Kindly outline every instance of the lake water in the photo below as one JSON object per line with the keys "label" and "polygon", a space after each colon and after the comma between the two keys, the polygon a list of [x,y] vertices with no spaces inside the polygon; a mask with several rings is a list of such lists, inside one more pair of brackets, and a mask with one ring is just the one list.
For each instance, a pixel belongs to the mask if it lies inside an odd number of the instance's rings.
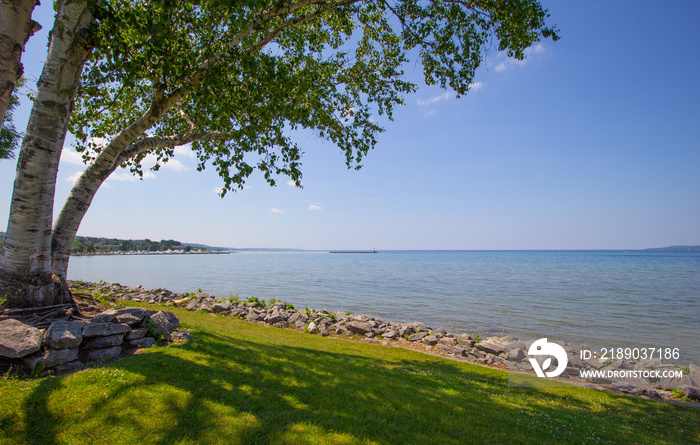
{"label": "lake water", "polygon": [[241,298],[252,296],[268,300],[273,297],[293,303],[297,307],[348,311],[376,316],[393,321],[422,321],[434,328],[441,326],[454,333],[507,334],[529,339],[545,337],[593,347],[680,347],[682,363],[700,363],[700,251],[387,251],[374,254],[286,253],[235,253],[227,255],[115,256],[73,257],[70,262],[69,278],[90,281],[102,280],[133,286],[160,287],[179,292],[202,290],[219,297],[239,293]]}

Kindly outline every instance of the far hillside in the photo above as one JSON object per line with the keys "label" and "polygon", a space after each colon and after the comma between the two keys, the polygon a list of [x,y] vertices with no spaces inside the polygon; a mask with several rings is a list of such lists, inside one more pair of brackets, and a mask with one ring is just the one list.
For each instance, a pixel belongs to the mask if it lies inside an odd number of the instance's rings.
{"label": "far hillside", "polygon": [[145,251],[149,252],[166,251],[183,251],[187,252],[194,251],[207,251],[206,247],[199,245],[187,245],[175,240],[171,240],[151,241],[150,239],[132,240],[133,239],[126,240],[113,238],[76,236],[70,253],[87,253],[116,251],[121,252],[132,252]]}

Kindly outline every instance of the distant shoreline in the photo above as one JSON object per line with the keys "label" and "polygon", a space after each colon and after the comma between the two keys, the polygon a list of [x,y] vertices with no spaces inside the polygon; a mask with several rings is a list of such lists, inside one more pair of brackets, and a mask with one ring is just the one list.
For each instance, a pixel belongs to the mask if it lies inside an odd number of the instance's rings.
{"label": "distant shoreline", "polygon": [[188,252],[180,251],[136,251],[128,252],[115,251],[111,252],[96,252],[88,253],[82,252],[69,254],[72,256],[117,256],[140,255],[195,255],[218,254],[230,254],[236,252],[226,251],[192,251]]}

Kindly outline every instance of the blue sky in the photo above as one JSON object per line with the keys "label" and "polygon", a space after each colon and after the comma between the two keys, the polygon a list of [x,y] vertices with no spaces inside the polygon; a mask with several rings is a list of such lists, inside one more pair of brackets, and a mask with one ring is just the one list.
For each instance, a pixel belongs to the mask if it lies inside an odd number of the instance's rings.
{"label": "blue sky", "polygon": [[[219,179],[213,171],[196,172],[196,162],[186,148],[179,151],[176,161],[140,182],[118,171],[98,193],[78,233],[82,235],[127,238],[174,239],[230,247],[277,247],[317,249],[629,249],[681,244],[700,244],[700,26],[700,1],[566,1],[544,1],[563,37],[557,42],[547,41],[530,49],[526,62],[511,61],[493,48],[476,77],[473,92],[457,100],[451,92],[423,85],[417,94],[409,96],[358,171],[345,169],[343,154],[326,141],[299,136],[304,148],[303,191],[284,183],[270,189],[259,175],[252,178],[245,190],[218,198]],[[34,14],[45,30],[32,38],[22,60],[30,80],[39,77],[52,20],[51,2],[44,2]],[[56,212],[69,192],[72,177],[82,169],[71,152],[65,150],[57,180]],[[0,162],[0,221],[7,221],[15,164],[12,160]],[[24,129],[29,109],[25,106],[15,114],[16,127]],[[419,66],[407,66],[407,77],[419,80]]]}

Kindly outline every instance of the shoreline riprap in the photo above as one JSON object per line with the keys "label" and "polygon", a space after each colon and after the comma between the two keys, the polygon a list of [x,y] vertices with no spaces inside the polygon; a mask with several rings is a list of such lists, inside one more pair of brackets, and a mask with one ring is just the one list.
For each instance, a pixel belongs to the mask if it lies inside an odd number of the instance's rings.
{"label": "shoreline riprap", "polygon": [[[454,359],[520,373],[532,372],[532,367],[527,357],[531,341],[524,341],[511,336],[481,338],[464,334],[453,334],[442,328],[432,328],[421,322],[407,323],[388,321],[375,317],[329,310],[297,309],[282,302],[265,303],[254,298],[243,301],[233,298],[218,298],[203,292],[178,293],[163,289],[146,289],[141,286],[131,287],[107,283],[71,282],[71,290],[91,293],[101,299],[133,301],[180,307],[192,311],[199,311],[223,317],[228,316],[282,328],[294,328],[312,334],[350,338],[371,342],[380,342],[384,345],[409,348]],[[630,394],[665,399],[682,398],[700,400],[700,367],[692,364],[684,368],[672,363],[664,363],[660,360],[582,360],[576,355],[581,348],[557,341],[571,358],[566,369],[558,380],[584,386]],[[651,374],[645,371],[683,371],[683,377],[615,379],[597,378],[583,380],[578,377],[581,370],[591,371],[602,370],[636,370],[641,375]]]}

